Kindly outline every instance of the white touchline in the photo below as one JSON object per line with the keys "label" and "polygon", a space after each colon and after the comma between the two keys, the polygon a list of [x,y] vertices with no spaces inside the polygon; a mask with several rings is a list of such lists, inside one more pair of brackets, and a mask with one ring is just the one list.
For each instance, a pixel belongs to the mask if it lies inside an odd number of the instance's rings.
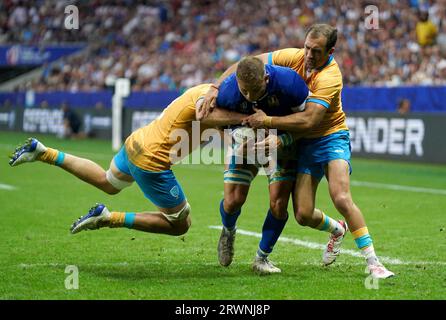
{"label": "white touchline", "polygon": [[5,184],[0,183],[0,189],[12,191],[12,190],[16,190],[18,188],[16,187],[11,185]]}
{"label": "white touchline", "polygon": [[[108,267],[106,266],[115,267],[144,266],[157,265],[165,265],[165,261],[159,261],[152,260],[148,261],[112,262],[81,263],[76,266],[83,267],[87,266],[90,267]],[[49,267],[58,268],[64,268],[70,263],[61,263],[50,262],[46,263],[21,263],[16,266],[23,269],[36,268],[45,268]],[[208,262],[198,261],[188,261],[186,262],[181,262],[182,265],[193,266],[215,266],[219,265],[217,261]],[[306,261],[298,263],[301,265],[321,266],[321,263],[316,261]],[[338,265],[362,265],[364,264],[359,262],[351,263],[339,262]],[[253,262],[251,260],[242,261],[238,260],[238,263],[249,265]],[[297,263],[281,263],[282,266],[286,265],[293,266]]]}
{"label": "white touchline", "polygon": [[[364,181],[351,180],[351,186],[365,187],[379,189],[386,189],[398,191],[406,191],[420,193],[426,193],[442,195],[446,195],[446,190],[442,189],[419,187],[409,186],[394,184],[378,183],[374,182]],[[66,152],[74,155],[83,156],[89,157],[93,159],[110,159],[114,156],[112,153],[108,154],[104,153],[93,153],[78,151],[66,151]],[[203,170],[207,171],[209,170],[222,172],[224,169],[217,165],[207,165],[199,167],[195,165],[189,167],[195,170]],[[13,145],[0,143],[0,148],[11,149],[13,148]],[[325,180],[321,180],[322,183],[326,182]]]}
{"label": "white touchline", "polygon": [[420,193],[428,193],[433,194],[446,195],[446,190],[442,189],[427,188],[419,187],[408,186],[392,184],[379,183],[364,181],[358,181],[352,180],[351,183],[352,186],[364,187],[384,189],[387,189],[399,191],[406,191]]}
{"label": "white touchline", "polygon": [[[403,261],[399,259],[388,257],[383,256],[379,256],[380,260],[385,263],[395,265],[415,265],[419,264],[421,265],[425,264],[442,265],[446,265],[446,261]],[[282,242],[291,243],[295,245],[304,247],[312,249],[323,250],[325,247],[325,245],[313,242],[305,241],[281,236],[278,240]],[[239,234],[261,238],[263,234],[259,233],[253,232],[240,229],[237,228],[237,234]],[[346,254],[355,257],[359,257],[363,258],[362,254],[358,251],[347,249],[341,249],[341,254]],[[209,226],[209,228],[221,230],[222,226]]]}
{"label": "white touchline", "polygon": [[[110,154],[106,153],[102,153],[100,152],[96,153],[80,151],[70,150],[62,150],[66,153],[78,156],[101,160],[112,159],[114,154],[114,153],[110,152]],[[10,150],[12,151],[17,147],[11,144],[1,144],[0,142],[0,149]]]}
{"label": "white touchline", "polygon": [[[121,262],[104,262],[84,263],[80,263],[79,266],[101,267],[108,266],[127,267],[137,265],[159,265],[164,264],[164,262],[152,260],[150,261],[135,261],[129,262],[125,261]],[[446,261],[401,261],[401,260],[388,257],[384,257],[380,256],[380,260],[387,264],[396,265],[437,265],[442,266],[446,265]],[[325,246],[322,244],[284,237],[280,237],[279,241],[290,243],[312,249],[322,250]],[[45,263],[20,263],[18,267],[23,268],[50,267],[65,268],[68,263],[52,262]],[[215,266],[218,262],[188,261],[181,263],[187,265],[198,265]],[[237,233],[240,234],[260,238],[262,234],[244,230],[237,229]],[[362,255],[357,251],[341,249],[341,253],[357,257],[362,257]],[[313,261],[296,262],[300,265],[322,266],[321,262]],[[364,262],[337,262],[336,265],[364,265]],[[221,226],[209,226],[209,228],[221,230]],[[297,264],[281,263],[282,266],[287,265],[295,266]],[[239,261],[240,263],[249,264],[253,261]]]}

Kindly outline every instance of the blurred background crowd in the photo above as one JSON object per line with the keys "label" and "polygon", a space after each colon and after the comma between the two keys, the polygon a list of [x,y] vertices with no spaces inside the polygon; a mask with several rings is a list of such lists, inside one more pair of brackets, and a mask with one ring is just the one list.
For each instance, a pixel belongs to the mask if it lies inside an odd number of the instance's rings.
{"label": "blurred background crowd", "polygon": [[[197,0],[144,1],[130,0],[102,1],[60,1],[48,0],[26,1],[5,0],[0,2],[0,44],[13,43],[36,45],[63,44],[86,42],[87,48],[81,53],[45,66],[45,70],[40,80],[24,85],[38,92],[65,90],[73,92],[102,90],[112,78],[125,77],[132,79],[132,90],[138,91],[178,90],[206,82],[213,82],[229,66],[245,55],[262,53],[282,48],[295,47],[302,48],[306,29],[313,23],[328,23],[338,28],[338,41],[334,55],[344,75],[344,85],[357,86],[446,85],[446,0],[433,1],[409,0],[398,1],[322,0],[291,1],[287,0],[242,1],[228,0]],[[65,30],[64,25],[64,7],[69,4],[75,4],[79,10],[79,30]],[[368,29],[364,21],[368,15],[363,10],[368,5],[375,5],[379,10],[379,29]]]}

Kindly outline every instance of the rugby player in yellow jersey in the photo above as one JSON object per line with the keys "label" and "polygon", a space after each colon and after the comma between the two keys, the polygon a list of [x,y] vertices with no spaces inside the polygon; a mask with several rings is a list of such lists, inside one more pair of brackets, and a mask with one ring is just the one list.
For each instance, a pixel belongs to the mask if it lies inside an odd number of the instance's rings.
{"label": "rugby player in yellow jersey", "polygon": [[[255,128],[263,127],[305,133],[305,138],[300,141],[297,181],[294,192],[295,218],[300,225],[330,232],[329,240],[323,255],[323,264],[328,265],[334,262],[339,254],[342,241],[348,229],[352,232],[355,242],[365,257],[370,274],[376,278],[387,278],[395,275],[382,265],[376,255],[363,215],[352,199],[350,191],[350,178],[351,168],[350,159],[351,155],[349,133],[345,120],[345,114],[342,109],[341,92],[343,85],[341,72],[333,56],[334,49],[337,39],[337,30],[326,24],[317,24],[310,27],[307,32],[303,49],[289,48],[259,55],[265,64],[272,64],[288,67],[296,71],[307,83],[310,93],[305,105],[305,111],[281,117],[272,117],[259,110],[244,122]],[[336,221],[315,208],[316,191],[320,180],[325,175],[328,181],[329,193],[336,208],[345,218],[348,224],[342,221]],[[219,85],[236,67],[236,63],[225,72],[207,94],[197,119],[212,113]]]}
{"label": "rugby player in yellow jersey", "polygon": [[[17,148],[9,163],[13,166],[37,160],[58,166],[82,180],[109,194],[116,194],[135,181],[148,199],[152,201],[159,209],[155,212],[111,212],[102,204],[96,204],[89,212],[74,223],[70,229],[73,234],[88,229],[97,229],[103,227],[125,227],[148,232],[175,235],[180,235],[186,233],[190,226],[191,222],[189,215],[191,209],[181,187],[171,170],[171,148],[179,142],[171,138],[171,133],[178,129],[187,131],[189,139],[189,146],[194,146],[191,142],[192,121],[196,120],[196,107],[200,105],[205,94],[209,90],[210,84],[204,84],[192,88],[176,99],[166,108],[158,118],[146,126],[134,131],[126,140],[124,145],[112,160],[107,171],[92,161],[62,152],[58,150],[46,147],[35,138],[30,138],[21,146]],[[209,127],[240,124],[245,115],[230,111],[217,108],[215,114],[211,115],[201,122],[200,133]]]}

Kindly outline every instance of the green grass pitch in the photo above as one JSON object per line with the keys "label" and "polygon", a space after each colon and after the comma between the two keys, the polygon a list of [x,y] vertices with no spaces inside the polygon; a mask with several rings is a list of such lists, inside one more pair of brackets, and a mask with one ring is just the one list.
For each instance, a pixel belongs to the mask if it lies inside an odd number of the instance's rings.
{"label": "green grass pitch", "polygon": [[[0,132],[0,299],[148,299],[152,300],[189,299],[297,299],[446,299],[446,166],[423,165],[384,161],[353,159],[352,191],[354,199],[365,215],[378,255],[384,258],[389,269],[397,273],[395,278],[379,281],[376,289],[366,289],[365,261],[352,253],[357,251],[352,236],[348,234],[343,245],[346,250],[331,267],[320,266],[322,250],[310,245],[326,243],[328,234],[299,226],[291,215],[271,258],[282,270],[281,274],[261,278],[249,270],[260,239],[255,236],[260,233],[268,205],[267,181],[264,176],[257,177],[238,221],[238,229],[253,233],[237,234],[235,260],[229,268],[218,265],[216,249],[220,231],[209,227],[221,225],[218,208],[223,192],[222,165],[179,165],[173,169],[192,207],[192,227],[186,235],[178,237],[145,233],[126,229],[104,229],[71,235],[68,230],[72,222],[97,202],[104,202],[111,210],[134,211],[146,211],[154,208],[135,185],[114,196],[107,195],[58,168],[40,163],[27,164],[14,168],[9,167],[7,156],[28,134]],[[87,157],[107,168],[113,155],[110,142],[96,140],[68,141],[49,136],[37,135],[45,144],[79,156]],[[318,190],[317,206],[333,217],[341,218],[332,205],[328,194],[326,182],[322,182]],[[65,289],[65,267],[75,265],[79,271],[79,289]],[[401,186],[426,188],[430,190],[406,189]]]}

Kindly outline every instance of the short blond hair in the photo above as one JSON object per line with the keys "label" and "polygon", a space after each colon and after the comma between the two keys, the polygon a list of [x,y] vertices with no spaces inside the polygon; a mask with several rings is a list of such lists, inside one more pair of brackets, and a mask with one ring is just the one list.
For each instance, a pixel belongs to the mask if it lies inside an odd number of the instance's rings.
{"label": "short blond hair", "polygon": [[249,83],[254,85],[259,83],[264,80],[265,72],[264,64],[261,59],[253,56],[249,56],[242,58],[237,67],[236,74],[236,78],[246,83]]}

